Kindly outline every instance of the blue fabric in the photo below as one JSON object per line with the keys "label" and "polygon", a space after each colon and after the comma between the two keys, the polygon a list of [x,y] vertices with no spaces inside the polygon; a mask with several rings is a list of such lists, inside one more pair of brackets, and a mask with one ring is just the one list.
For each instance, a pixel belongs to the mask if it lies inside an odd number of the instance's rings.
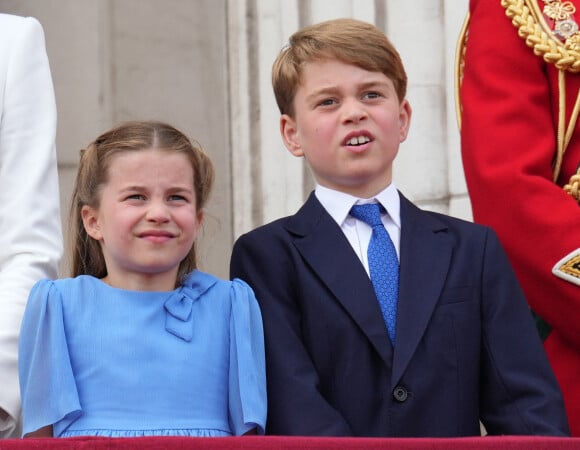
{"label": "blue fabric", "polygon": [[170,292],[141,292],[116,289],[89,275],[55,281],[41,280],[32,289],[22,324],[19,364],[25,434],[52,423],[55,436],[84,436],[89,435],[119,437],[146,436],[217,436],[240,435],[255,427],[263,434],[266,417],[266,396],[263,333],[260,311],[252,290],[242,280],[224,281],[195,270],[180,288]]}
{"label": "blue fabric", "polygon": [[381,220],[381,212],[385,211],[381,205],[375,203],[371,204],[354,205],[349,213],[354,217],[365,222],[372,227],[372,233],[367,252],[370,276],[393,347],[395,344],[398,289],[399,265],[396,250]]}

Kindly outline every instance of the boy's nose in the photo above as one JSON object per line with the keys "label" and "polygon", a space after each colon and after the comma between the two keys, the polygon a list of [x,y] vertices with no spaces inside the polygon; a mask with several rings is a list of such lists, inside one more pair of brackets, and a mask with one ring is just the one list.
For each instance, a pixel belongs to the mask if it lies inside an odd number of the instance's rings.
{"label": "boy's nose", "polygon": [[357,123],[367,118],[367,114],[366,110],[363,105],[359,102],[355,100],[345,101],[343,106],[344,114],[343,116],[346,123]]}

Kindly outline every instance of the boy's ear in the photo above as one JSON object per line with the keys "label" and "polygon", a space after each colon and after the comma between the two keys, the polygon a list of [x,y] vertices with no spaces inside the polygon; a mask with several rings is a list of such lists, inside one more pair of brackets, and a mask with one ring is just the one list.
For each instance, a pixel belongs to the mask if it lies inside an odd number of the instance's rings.
{"label": "boy's ear", "polygon": [[412,114],[412,110],[409,102],[405,99],[400,105],[399,118],[399,125],[400,143],[406,140],[410,126],[411,118]]}
{"label": "boy's ear", "polygon": [[97,210],[87,205],[84,205],[81,210],[81,216],[83,223],[84,228],[89,236],[98,241],[102,240],[102,235],[97,215]]}
{"label": "boy's ear", "polygon": [[282,138],[287,149],[295,156],[300,157],[304,156],[301,146],[300,142],[299,135],[295,120],[287,114],[283,114],[280,119],[280,130]]}

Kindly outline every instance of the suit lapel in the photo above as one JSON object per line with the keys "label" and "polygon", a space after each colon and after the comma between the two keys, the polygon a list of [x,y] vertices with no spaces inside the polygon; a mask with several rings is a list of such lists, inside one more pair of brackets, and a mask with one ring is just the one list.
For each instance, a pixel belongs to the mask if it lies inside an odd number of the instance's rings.
{"label": "suit lapel", "polygon": [[340,228],[332,218],[324,209],[312,193],[304,206],[288,221],[288,230],[295,236],[294,244],[306,262],[322,281],[366,336],[387,364],[391,366],[392,356],[392,348],[390,344],[386,329],[372,285],[363,266],[355,254]]}
{"label": "suit lapel", "polygon": [[400,250],[401,257],[399,287],[399,297],[397,319],[397,343],[394,354],[392,381],[392,386],[396,385],[404,372],[424,333],[439,298],[448,272],[451,259],[452,245],[451,238],[447,232],[447,226],[431,215],[419,209],[401,195],[401,218],[402,224]]}
{"label": "suit lapel", "polygon": [[287,228],[294,237],[294,244],[306,262],[326,286],[370,341],[387,366],[392,367],[392,386],[396,385],[409,363],[425,331],[441,293],[451,260],[452,242],[447,230],[447,226],[431,215],[419,209],[401,195],[401,212],[402,228],[400,248],[401,262],[397,327],[397,343],[394,354],[373,288],[367,274],[338,225],[324,209],[312,193],[304,206],[289,220]]}

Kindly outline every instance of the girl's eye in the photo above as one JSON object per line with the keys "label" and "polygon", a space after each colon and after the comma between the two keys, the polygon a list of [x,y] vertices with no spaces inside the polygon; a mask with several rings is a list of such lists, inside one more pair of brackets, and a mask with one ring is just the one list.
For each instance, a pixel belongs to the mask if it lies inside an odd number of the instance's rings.
{"label": "girl's eye", "polygon": [[170,195],[168,198],[169,201],[186,201],[187,199],[183,196],[182,195],[174,194],[175,195]]}
{"label": "girl's eye", "polygon": [[145,200],[145,196],[141,194],[132,194],[126,197],[127,200]]}

